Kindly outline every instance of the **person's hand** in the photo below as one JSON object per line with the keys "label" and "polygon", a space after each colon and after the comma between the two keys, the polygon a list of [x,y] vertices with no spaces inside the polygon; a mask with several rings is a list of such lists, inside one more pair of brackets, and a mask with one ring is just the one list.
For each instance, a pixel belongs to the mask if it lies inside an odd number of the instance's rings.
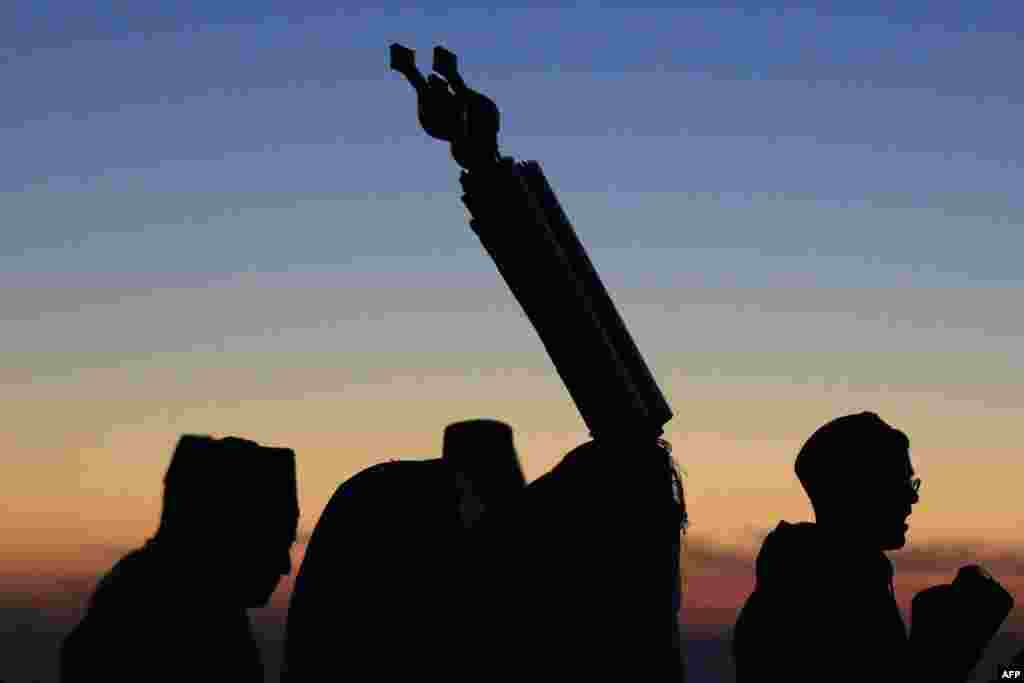
{"label": "person's hand", "polygon": [[953,582],[930,587],[919,592],[912,600],[912,616],[911,645],[919,662],[929,662],[938,671],[944,672],[939,680],[961,681],[967,677],[1002,624],[1013,605],[1013,599],[993,577],[976,565],[969,565],[961,568]]}

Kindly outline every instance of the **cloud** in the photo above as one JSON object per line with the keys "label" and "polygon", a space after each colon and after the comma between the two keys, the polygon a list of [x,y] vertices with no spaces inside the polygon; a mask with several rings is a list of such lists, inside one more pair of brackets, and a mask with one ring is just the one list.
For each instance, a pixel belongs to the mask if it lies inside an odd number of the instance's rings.
{"label": "cloud", "polygon": [[[997,577],[1003,576],[1024,578],[1024,547],[991,545],[983,540],[957,540],[953,541],[935,541],[922,544],[910,542],[906,548],[888,554],[897,572],[932,574],[954,571],[967,564],[978,564]],[[707,535],[694,535],[687,538],[687,559],[691,566],[706,570],[714,570],[720,573],[747,572],[752,570],[758,549],[739,546],[724,545]],[[763,541],[769,530],[752,528],[748,530],[752,537]]]}
{"label": "cloud", "polygon": [[904,549],[890,555],[897,572],[940,573],[954,571],[967,564],[979,564],[996,577],[1024,577],[1024,548],[991,546],[981,541],[959,541],[947,543],[935,542],[922,545],[910,544]]}
{"label": "cloud", "polygon": [[754,565],[754,551],[747,549],[719,544],[713,538],[706,535],[690,535],[686,537],[684,561],[687,567],[701,572],[706,571],[714,571],[720,574],[742,575],[746,577],[752,576]]}

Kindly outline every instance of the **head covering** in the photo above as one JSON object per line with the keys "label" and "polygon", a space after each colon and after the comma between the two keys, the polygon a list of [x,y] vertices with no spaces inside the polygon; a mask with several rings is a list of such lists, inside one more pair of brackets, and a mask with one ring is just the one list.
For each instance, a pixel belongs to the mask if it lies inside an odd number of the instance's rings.
{"label": "head covering", "polygon": [[497,420],[480,418],[461,421],[446,425],[443,436],[442,457],[446,460],[459,462],[474,457],[482,450],[492,452],[496,449],[514,453],[513,436],[512,428],[507,424]]}
{"label": "head covering", "polygon": [[901,466],[909,448],[909,440],[903,432],[890,426],[875,413],[866,411],[834,419],[817,429],[801,448],[795,462],[795,471],[801,483],[812,499],[823,493],[834,493],[841,488],[849,489],[850,482],[868,483],[881,473]]}
{"label": "head covering", "polygon": [[442,461],[446,462],[469,477],[482,494],[488,497],[501,496],[525,487],[525,480],[514,445],[512,428],[506,423],[491,419],[470,419],[449,424],[444,430],[442,452]]}
{"label": "head covering", "polygon": [[255,442],[235,437],[216,439],[209,436],[187,434],[180,438],[164,478],[164,501],[159,534],[200,531],[210,533],[205,529],[231,527],[233,532],[265,533],[268,526],[292,526],[298,514],[295,456],[291,449],[262,446]]}

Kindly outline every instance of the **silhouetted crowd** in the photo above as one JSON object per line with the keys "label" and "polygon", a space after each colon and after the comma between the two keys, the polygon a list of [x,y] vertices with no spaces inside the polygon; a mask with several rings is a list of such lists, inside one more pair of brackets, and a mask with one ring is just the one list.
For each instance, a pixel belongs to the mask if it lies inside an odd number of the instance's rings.
{"label": "silhouetted crowd", "polygon": [[[508,424],[480,418],[447,425],[439,459],[385,462],[363,470],[339,486],[316,524],[297,574],[288,613],[282,681],[527,680],[684,681],[685,675],[679,621],[681,601],[680,544],[687,520],[682,481],[667,444],[593,440],[569,452],[552,470],[527,486]],[[780,522],[764,541],[756,562],[756,585],[739,615],[732,642],[738,680],[818,681],[838,667],[852,681],[892,680],[965,681],[1013,605],[1009,593],[977,566],[964,567],[953,581],[915,595],[909,636],[897,606],[888,552],[905,546],[908,518],[920,495],[906,435],[870,412],[836,418],[814,432],[797,454],[794,470],[814,509],[816,522]],[[144,546],[126,555],[100,580],[84,617],[62,644],[61,681],[264,681],[264,669],[245,609],[266,604],[282,575],[289,575],[299,516],[294,452],[242,439],[187,435],[179,439],[166,472],[160,526]]]}
{"label": "silhouetted crowd", "polygon": [[[508,424],[484,418],[447,425],[439,459],[378,463],[340,484],[312,532],[292,593],[286,628],[283,682],[341,681],[684,681],[685,671],[680,625],[682,536],[688,523],[683,484],[668,444],[656,437],[672,414],[537,162],[518,164],[498,152],[499,109],[491,99],[468,87],[458,73],[456,56],[438,45],[429,79],[418,72],[413,51],[395,42],[390,49],[391,67],[407,78],[417,94],[417,118],[429,136],[451,143],[473,229],[531,321],[595,438],[571,451],[549,472],[527,485]],[[835,418],[815,431],[795,456],[795,473],[813,506],[815,522],[782,522],[766,537],[756,559],[755,586],[736,622],[732,643],[738,681],[806,682],[828,680],[965,682],[1012,608],[1013,598],[978,565],[964,566],[950,583],[930,587],[913,597],[909,635],[897,605],[893,566],[885,553],[905,546],[908,519],[921,494],[906,435],[869,411]],[[63,643],[60,668],[65,681],[263,681],[264,671],[245,609],[266,604],[282,575],[288,575],[298,519],[295,454],[245,440],[188,435],[178,442],[165,476],[161,524],[147,544],[122,558],[98,584],[84,619]]]}

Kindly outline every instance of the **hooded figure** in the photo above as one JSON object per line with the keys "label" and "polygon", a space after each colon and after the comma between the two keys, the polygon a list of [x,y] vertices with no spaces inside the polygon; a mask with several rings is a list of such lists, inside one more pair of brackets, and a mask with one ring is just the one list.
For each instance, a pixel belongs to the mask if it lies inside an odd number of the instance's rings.
{"label": "hooded figure", "polygon": [[85,681],[264,681],[258,646],[252,634],[246,608],[265,605],[282,576],[291,572],[290,547],[294,543],[298,516],[294,454],[290,449],[263,447],[251,441],[231,437],[218,440],[205,436],[184,435],[179,441],[164,480],[163,508],[158,532],[145,545],[122,558],[99,582],[82,621],[64,641],[61,652],[61,680],[65,683]]}
{"label": "hooded figure", "polygon": [[770,673],[787,674],[779,680],[797,681],[822,679],[820,673],[836,663],[830,659],[845,653],[844,671],[853,666],[865,674],[856,680],[902,680],[888,675],[892,668],[907,659],[907,634],[892,589],[893,568],[883,553],[857,552],[812,522],[792,524],[783,521],[766,537],[756,561],[756,588],[744,606],[733,634],[738,681],[757,680]]}
{"label": "hooded figure", "polygon": [[800,450],[795,470],[815,509],[816,523],[791,524],[783,521],[766,537],[756,561],[756,586],[740,613],[732,639],[738,682],[758,680],[820,681],[838,671],[851,680],[901,680],[910,657],[906,629],[895,599],[892,564],[883,552],[903,547],[911,506],[918,502],[919,479],[913,479],[906,436],[873,413],[865,412],[838,418],[818,429]]}
{"label": "hooded figure", "polygon": [[354,675],[360,680],[401,681],[472,677],[467,659],[473,655],[467,641],[480,628],[472,598],[481,572],[471,533],[493,507],[505,507],[526,487],[509,425],[493,420],[467,420],[446,427],[441,459],[387,462],[367,468],[340,485],[325,508],[310,539],[295,584],[288,613],[283,680],[287,683],[328,680],[346,680]]}

